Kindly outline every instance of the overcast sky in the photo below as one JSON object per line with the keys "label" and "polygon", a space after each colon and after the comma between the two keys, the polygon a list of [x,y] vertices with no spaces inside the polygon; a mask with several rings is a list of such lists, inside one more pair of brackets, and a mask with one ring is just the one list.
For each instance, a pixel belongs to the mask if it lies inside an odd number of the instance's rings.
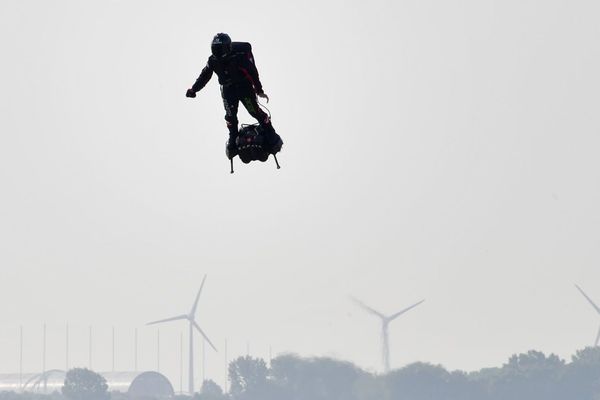
{"label": "overcast sky", "polygon": [[[88,366],[87,328],[94,325],[93,368],[110,370],[111,326],[117,327],[117,370],[133,370],[133,329],[140,326],[140,369],[156,369],[156,327],[142,327],[146,322],[188,312],[204,274],[208,275],[197,319],[221,352],[207,354],[207,376],[223,384],[225,338],[229,358],[249,352],[262,357],[283,352],[343,358],[373,371],[380,371],[379,322],[347,300],[351,294],[384,313],[393,313],[425,297],[426,301],[390,326],[392,367],[420,360],[468,370],[499,365],[515,352],[538,349],[565,357],[593,342],[600,320],[572,284],[578,283],[600,303],[600,93],[599,2],[552,0],[264,1],[54,1],[2,0],[0,8],[0,372],[18,372],[18,329],[23,324],[25,342],[24,371],[41,370],[42,322],[48,325],[47,368],[64,368],[64,325],[71,323],[71,365]],[[216,78],[193,100],[183,96],[207,61],[212,35],[223,30],[239,41],[251,41],[275,126],[285,142],[277,171],[273,161],[241,165],[232,176],[223,150],[227,134]],[[161,368],[179,389],[179,334],[187,338],[186,323],[174,322],[161,328]],[[240,111],[241,122],[253,122],[245,111]]]}

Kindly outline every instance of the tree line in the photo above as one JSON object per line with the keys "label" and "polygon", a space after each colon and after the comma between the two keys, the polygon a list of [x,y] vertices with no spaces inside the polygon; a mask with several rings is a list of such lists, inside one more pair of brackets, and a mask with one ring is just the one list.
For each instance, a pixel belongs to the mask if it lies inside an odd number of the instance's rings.
{"label": "tree line", "polygon": [[[178,395],[176,400],[574,400],[600,400],[600,349],[590,347],[576,352],[568,362],[553,354],[549,355],[536,351],[513,355],[501,367],[487,368],[472,372],[446,370],[443,366],[419,362],[382,374],[368,372],[351,363],[330,358],[304,358],[291,354],[281,355],[273,359],[269,365],[262,359],[248,356],[235,359],[229,365],[230,388],[227,394],[213,381],[207,380],[203,384],[200,392],[191,397]],[[0,400],[127,400],[127,395],[108,392],[106,383],[101,376],[87,370],[76,369],[69,371],[62,392],[44,396],[35,394],[6,392],[0,393]]]}
{"label": "tree line", "polygon": [[600,348],[587,348],[576,352],[568,363],[554,354],[549,355],[536,351],[513,355],[502,367],[482,369],[476,372],[450,371],[439,365],[417,362],[392,371],[384,375],[367,372],[350,363],[328,358],[302,358],[292,355],[285,355],[275,358],[268,368],[264,360],[248,357],[240,357],[229,365],[230,390],[227,395],[216,389],[214,383],[204,386],[197,400],[399,400],[600,400]]}

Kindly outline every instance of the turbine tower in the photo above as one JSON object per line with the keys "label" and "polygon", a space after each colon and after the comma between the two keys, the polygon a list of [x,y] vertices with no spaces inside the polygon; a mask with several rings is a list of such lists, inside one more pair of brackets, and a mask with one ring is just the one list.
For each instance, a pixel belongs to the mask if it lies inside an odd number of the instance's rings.
{"label": "turbine tower", "polygon": [[186,314],[164,319],[148,323],[147,325],[159,324],[160,323],[178,320],[187,320],[189,323],[189,379],[188,386],[190,395],[194,395],[194,366],[193,343],[193,336],[194,328],[198,331],[215,351],[217,351],[215,347],[197,323],[195,319],[196,310],[202,289],[205,282],[206,274],[203,279],[190,312]]}
{"label": "turbine tower", "polygon": [[382,339],[382,360],[385,374],[386,373],[390,372],[389,346],[389,336],[388,332],[389,324],[395,319],[408,311],[424,302],[424,299],[402,310],[391,315],[387,316],[381,313],[366,305],[362,302],[352,296],[352,300],[359,306],[365,310],[369,313],[374,315],[380,318],[382,323],[382,331],[381,335]]}
{"label": "turbine tower", "polygon": [[[578,290],[586,299],[589,302],[599,315],[600,315],[600,309],[586,294],[578,285],[574,285]],[[597,347],[600,340],[600,329],[599,329],[593,346]]]}

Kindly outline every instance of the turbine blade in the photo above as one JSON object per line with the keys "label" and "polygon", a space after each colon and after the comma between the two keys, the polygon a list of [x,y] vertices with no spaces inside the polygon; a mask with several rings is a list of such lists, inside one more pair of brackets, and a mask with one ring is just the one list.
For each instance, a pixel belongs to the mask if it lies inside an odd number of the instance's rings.
{"label": "turbine blade", "polygon": [[599,329],[597,334],[594,346],[597,347],[600,340],[600,329]]}
{"label": "turbine blade", "polygon": [[150,322],[145,325],[151,325],[166,322],[178,320],[188,319],[188,316],[186,315],[181,315],[177,316],[169,318],[151,322]]}
{"label": "turbine blade", "polygon": [[202,330],[196,322],[192,320],[193,321],[191,321],[194,326],[204,338],[215,351],[218,352],[218,351],[216,348],[212,343],[207,336]]}
{"label": "turbine blade", "polygon": [[385,316],[381,313],[366,305],[362,302],[354,297],[350,296],[351,300],[357,304],[357,305],[365,310],[370,313],[378,316],[383,319],[385,319]]}
{"label": "turbine blade", "polygon": [[391,321],[408,311],[414,308],[424,302],[425,301],[424,299],[420,301],[398,312],[388,317],[388,320]]}
{"label": "turbine blade", "polygon": [[585,293],[578,285],[575,285],[575,286],[579,291],[587,300],[594,308],[597,312],[599,315],[600,313],[600,309]]}
{"label": "turbine blade", "polygon": [[190,315],[195,316],[197,305],[203,288],[206,278],[206,274],[205,274],[202,281],[201,285],[197,293],[197,295],[193,304],[192,311],[191,309]]}

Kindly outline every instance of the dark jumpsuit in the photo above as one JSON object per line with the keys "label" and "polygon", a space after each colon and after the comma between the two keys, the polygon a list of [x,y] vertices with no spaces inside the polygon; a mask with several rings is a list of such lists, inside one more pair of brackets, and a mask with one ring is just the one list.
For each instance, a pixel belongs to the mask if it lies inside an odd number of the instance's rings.
{"label": "dark jumpsuit", "polygon": [[250,44],[243,42],[234,42],[230,53],[222,58],[218,58],[213,55],[210,56],[206,65],[192,87],[193,92],[199,92],[212,77],[213,72],[217,74],[221,89],[221,93],[226,113],[225,118],[229,131],[230,139],[234,140],[238,133],[238,122],[237,113],[240,100],[248,112],[255,119],[269,132],[273,131],[269,117],[259,106],[257,102],[257,93],[262,95],[263,91],[258,72],[255,66]]}

